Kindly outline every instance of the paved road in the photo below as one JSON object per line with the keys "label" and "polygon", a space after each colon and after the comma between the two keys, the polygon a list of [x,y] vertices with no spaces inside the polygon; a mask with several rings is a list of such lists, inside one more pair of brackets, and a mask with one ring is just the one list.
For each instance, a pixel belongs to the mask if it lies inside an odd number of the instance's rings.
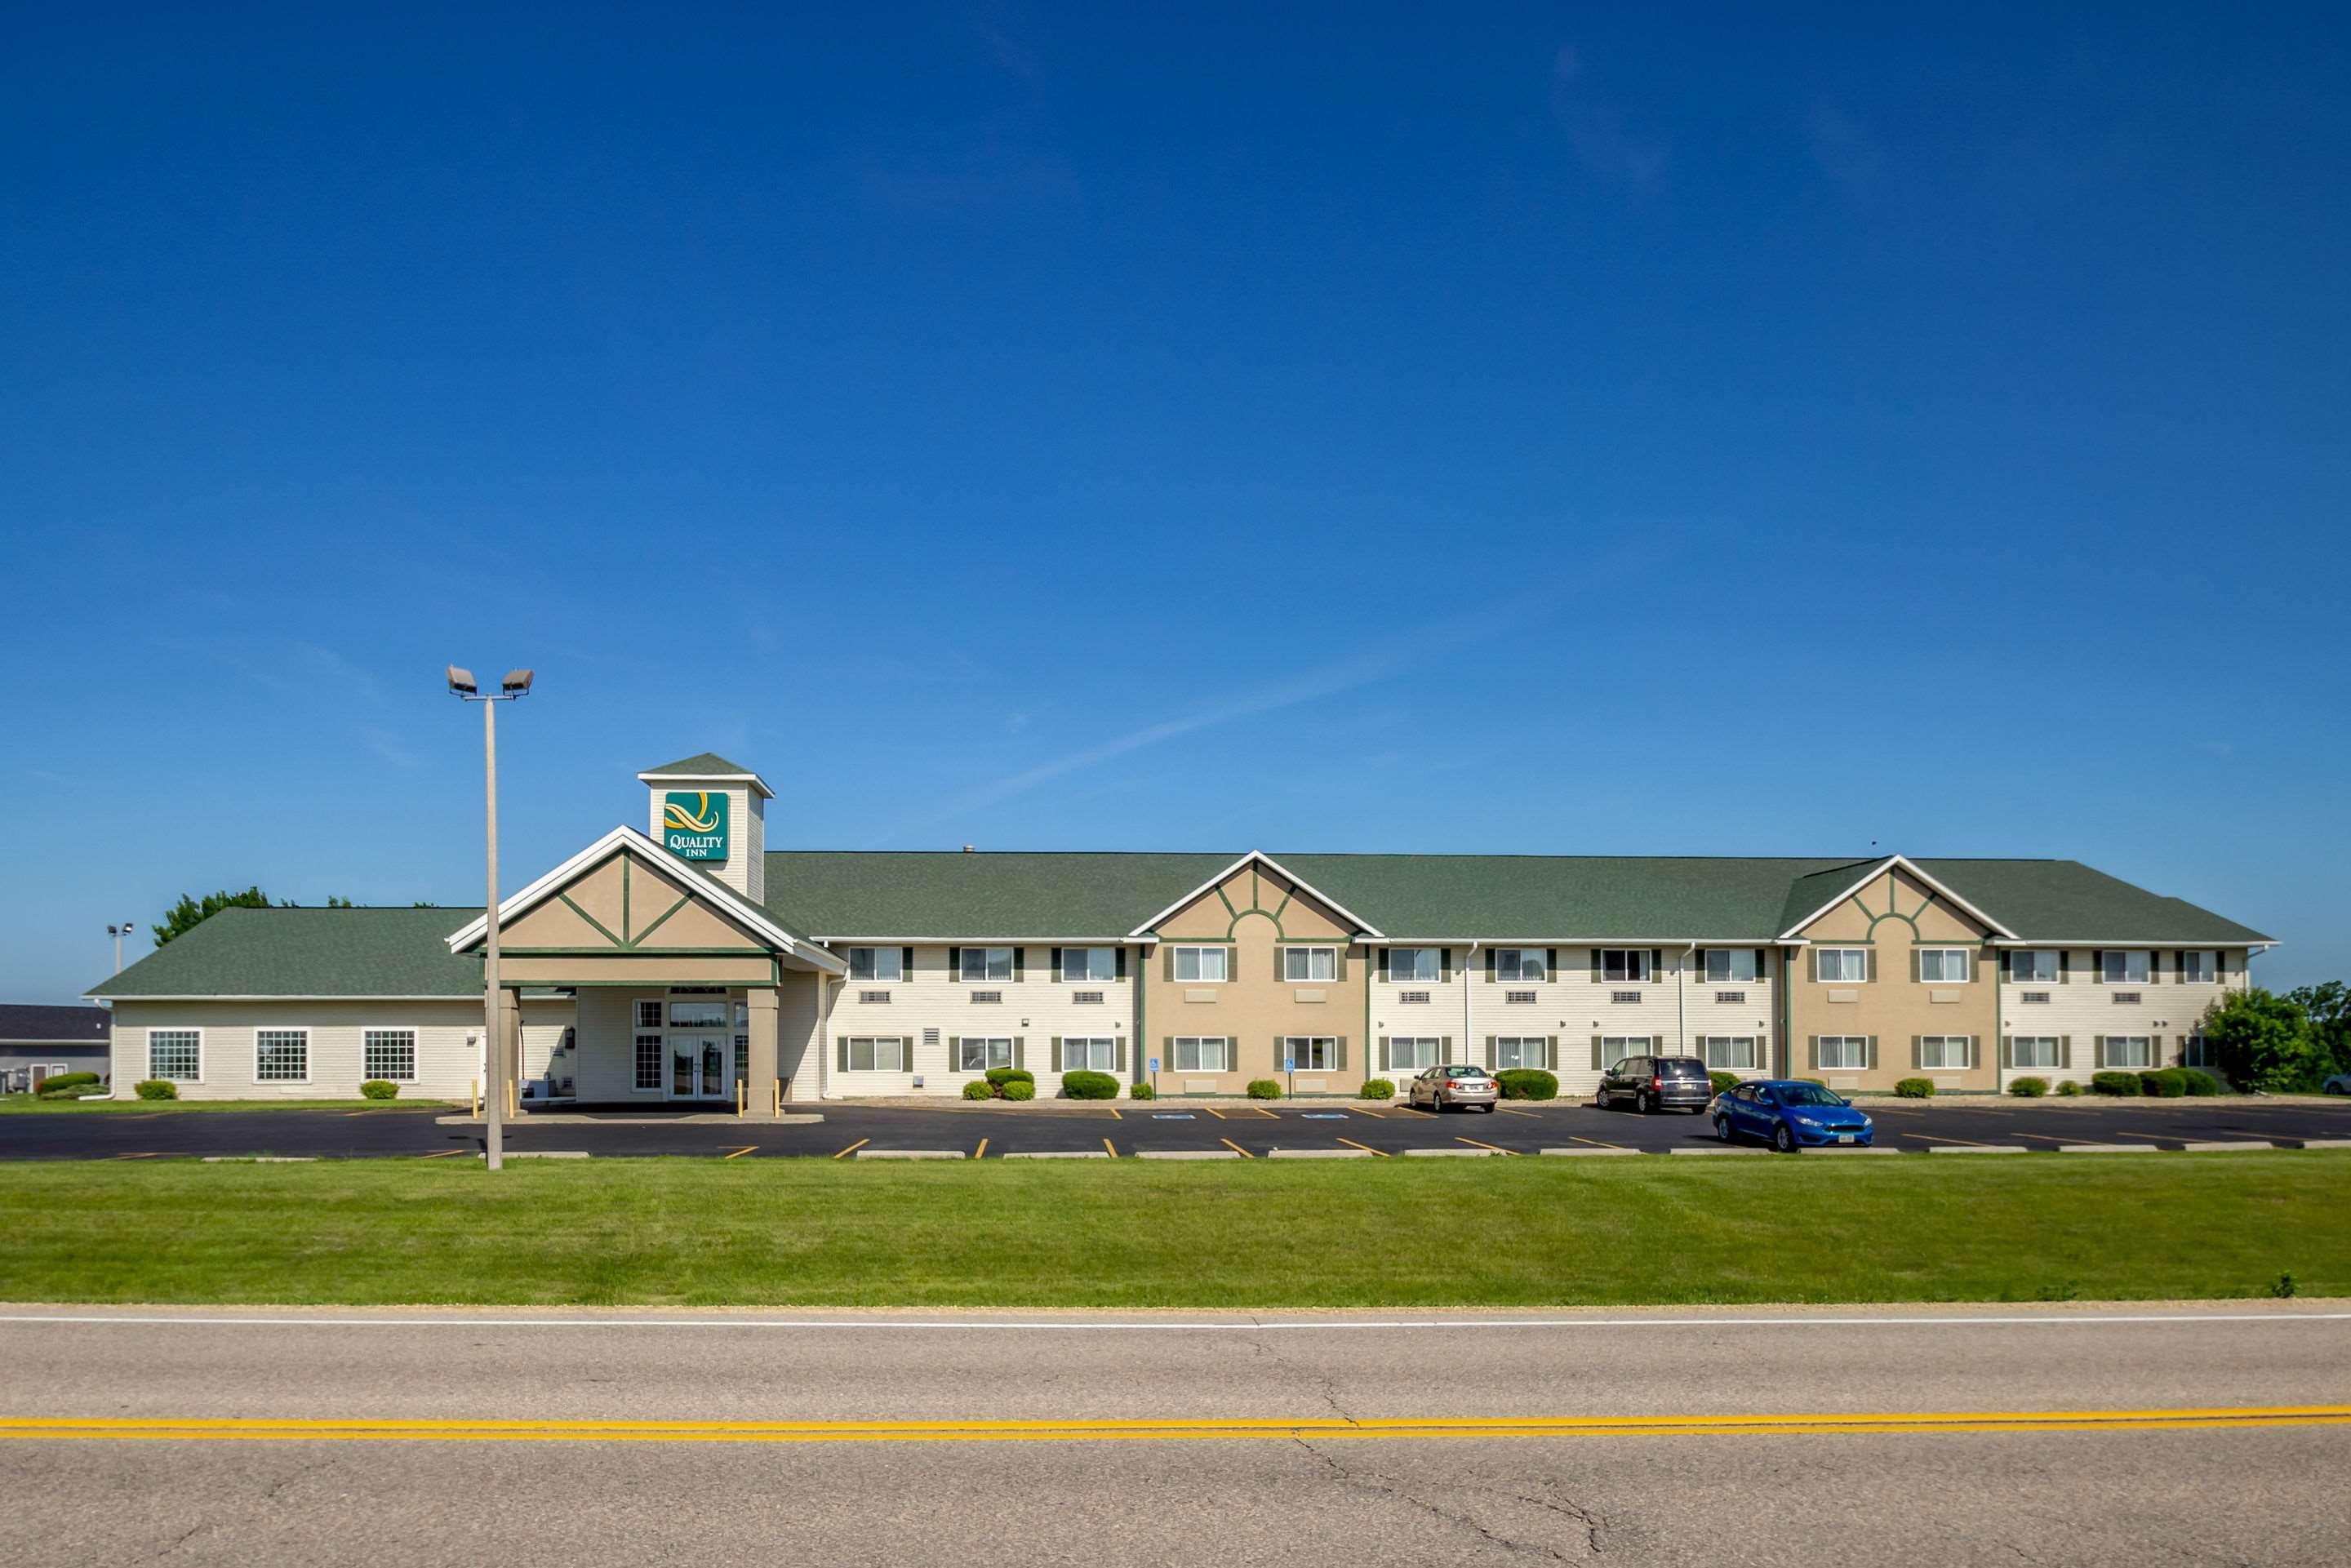
{"label": "paved road", "polygon": [[332,1313],[21,1312],[0,1324],[0,1464],[9,1480],[11,1562],[408,1565],[503,1559],[580,1564],[1186,1563],[1364,1566],[1366,1563],[2340,1563],[2350,1531],[2351,1311],[2290,1302],[2279,1309],[2164,1307],[1551,1315],[1402,1325],[1362,1316],[1074,1320],[994,1315]]}
{"label": "paved road", "polygon": [[[676,1155],[751,1158],[929,1150],[971,1155],[986,1139],[985,1157],[1042,1152],[1130,1155],[1172,1149],[1262,1157],[1277,1150],[1364,1150],[1394,1155],[1413,1148],[1534,1154],[1547,1148],[1624,1148],[1650,1154],[1715,1145],[1708,1124],[1696,1116],[1598,1110],[1576,1102],[1507,1105],[1493,1113],[1431,1113],[1343,1102],[1298,1102],[1263,1108],[1123,1102],[1113,1105],[914,1108],[828,1104],[820,1123],[784,1125],[722,1120],[523,1125],[509,1132],[509,1147],[526,1151],[582,1151],[598,1155]],[[444,1106],[368,1110],[19,1114],[0,1116],[0,1160],[273,1155],[341,1157],[445,1155],[479,1149],[478,1128],[440,1124]],[[1884,1146],[1910,1153],[1991,1145],[2048,1152],[2066,1143],[2179,1148],[2185,1143],[2272,1143],[2296,1147],[2307,1140],[2351,1138],[2351,1101],[2285,1103],[2216,1099],[2149,1102],[1871,1103]]]}

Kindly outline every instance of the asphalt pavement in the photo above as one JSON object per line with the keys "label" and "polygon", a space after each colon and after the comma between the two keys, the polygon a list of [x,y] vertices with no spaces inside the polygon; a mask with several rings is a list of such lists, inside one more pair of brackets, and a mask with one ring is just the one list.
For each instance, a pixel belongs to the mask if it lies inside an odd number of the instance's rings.
{"label": "asphalt pavement", "polygon": [[0,1314],[0,1461],[10,1481],[12,1563],[406,1564],[511,1560],[578,1563],[1249,1563],[1609,1562],[1641,1563],[2339,1563],[2351,1534],[2351,1491],[2339,1484],[2351,1422],[2351,1302],[1885,1310],[1788,1309],[1408,1317],[1335,1312],[1290,1316],[14,1309]]}
{"label": "asphalt pavement", "polygon": [[[507,1129],[507,1148],[524,1154],[734,1157],[1029,1156],[1425,1157],[1438,1152],[1469,1157],[1584,1150],[1661,1154],[1720,1148],[1703,1116],[1598,1110],[1583,1101],[1506,1103],[1494,1112],[1421,1113],[1397,1105],[1332,1100],[1281,1102],[1269,1106],[1176,1102],[905,1106],[836,1103],[814,1108],[820,1119],[786,1124],[653,1113],[527,1120]],[[2176,1149],[2210,1145],[2295,1147],[2351,1138],[2351,1100],[2009,1101],[1867,1102],[1882,1147],[1907,1154],[1995,1147],[2048,1153],[2069,1147]],[[442,1105],[358,1109],[26,1113],[0,1116],[0,1159],[310,1158],[458,1156],[481,1149],[481,1129]]]}

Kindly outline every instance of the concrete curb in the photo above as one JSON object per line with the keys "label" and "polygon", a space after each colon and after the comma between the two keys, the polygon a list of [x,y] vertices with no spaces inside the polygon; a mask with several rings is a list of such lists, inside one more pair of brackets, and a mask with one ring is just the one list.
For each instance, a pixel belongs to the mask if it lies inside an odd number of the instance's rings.
{"label": "concrete curb", "polygon": [[1540,1150],[1541,1155],[1547,1155],[1578,1157],[1583,1156],[1599,1156],[1638,1155],[1643,1152],[1633,1148],[1612,1147],[1546,1147]]}
{"label": "concrete curb", "polygon": [[1770,1150],[1759,1147],[1722,1145],[1691,1146],[1678,1146],[1667,1151],[1670,1155],[1682,1156],[1726,1155],[1758,1155],[1769,1154]]}
{"label": "concrete curb", "polygon": [[1930,1155],[2023,1155],[2032,1152],[2021,1145],[1937,1145],[1925,1151]]}
{"label": "concrete curb", "polygon": [[1408,1157],[1494,1157],[1499,1151],[1480,1148],[1407,1148],[1400,1152]]}
{"label": "concrete curb", "polygon": [[2183,1144],[2181,1152],[2225,1152],[2243,1150],[2270,1151],[2276,1146],[2271,1143],[2242,1140],[2220,1142],[2188,1142]]}
{"label": "concrete curb", "polygon": [[319,1156],[225,1155],[202,1156],[202,1163],[316,1163]]}
{"label": "concrete curb", "polygon": [[874,1149],[869,1147],[857,1149],[854,1158],[861,1159],[936,1160],[962,1160],[970,1157],[961,1150],[948,1150]]}
{"label": "concrete curb", "polygon": [[1133,1157],[1148,1160],[1176,1160],[1181,1161],[1202,1160],[1238,1159],[1243,1156],[1235,1150],[1136,1150]]}
{"label": "concrete curb", "polygon": [[1803,1152],[1808,1155],[1897,1155],[1903,1152],[1896,1148],[1872,1146],[1830,1146],[1808,1149]]}
{"label": "concrete curb", "polygon": [[504,1158],[587,1159],[591,1157],[590,1152],[582,1150],[506,1150],[504,1154]]}
{"label": "concrete curb", "polygon": [[1014,1151],[1002,1154],[1003,1159],[1085,1159],[1106,1160],[1113,1157],[1107,1150],[1078,1151]]}
{"label": "concrete curb", "polygon": [[2327,1138],[2324,1139],[2301,1139],[2301,1147],[2304,1149],[2325,1148],[2341,1148],[2351,1147],[2351,1138],[2341,1139]]}
{"label": "concrete curb", "polygon": [[2164,1152],[2152,1144],[2125,1145],[2099,1144],[2069,1144],[2058,1145],[2057,1153],[2088,1153],[2109,1154],[2113,1153],[2150,1154]]}
{"label": "concrete curb", "polygon": [[1344,1148],[1332,1149],[1308,1148],[1276,1148],[1269,1151],[1266,1157],[1277,1159],[1362,1159],[1378,1157],[1371,1149]]}

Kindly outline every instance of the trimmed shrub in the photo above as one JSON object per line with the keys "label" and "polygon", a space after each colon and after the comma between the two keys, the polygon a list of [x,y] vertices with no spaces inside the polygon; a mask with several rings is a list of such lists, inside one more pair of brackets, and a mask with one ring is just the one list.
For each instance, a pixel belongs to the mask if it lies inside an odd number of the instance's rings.
{"label": "trimmed shrub", "polygon": [[2077,1080],[2066,1079],[2057,1082],[2054,1088],[2054,1093],[2059,1097],[2080,1097],[2084,1092],[2082,1085]]}
{"label": "trimmed shrub", "polygon": [[2151,1075],[2155,1082],[2150,1087],[2147,1081],[2149,1075],[2142,1074],[2142,1085],[2147,1092],[2168,1098],[2186,1096],[2189,1091],[2184,1070],[2175,1067],[2158,1069]]}
{"label": "trimmed shrub", "polygon": [[396,1082],[381,1080],[371,1080],[361,1082],[360,1093],[368,1099],[388,1101],[397,1098],[400,1087]]}
{"label": "trimmed shrub", "polygon": [[1384,1101],[1392,1100],[1395,1092],[1393,1082],[1384,1078],[1372,1078],[1365,1081],[1359,1091],[1359,1097],[1370,1101]]}
{"label": "trimmed shrub", "polygon": [[1001,1097],[1008,1101],[1022,1102],[1033,1100],[1036,1092],[1032,1080],[1024,1077],[1007,1081],[998,1091]]}
{"label": "trimmed shrub", "polygon": [[1546,1101],[1557,1098],[1559,1085],[1556,1076],[1548,1071],[1524,1068],[1499,1071],[1495,1075],[1502,1099]]}
{"label": "trimmed shrub", "polygon": [[2181,1073],[2187,1095],[2193,1097],[2215,1096],[2221,1092],[2220,1082],[2213,1075],[2201,1070],[2185,1068],[2177,1070]]}
{"label": "trimmed shrub", "polygon": [[1741,1081],[1737,1073],[1724,1071],[1710,1071],[1708,1076],[1711,1088],[1717,1093],[1725,1093],[1736,1089]]}
{"label": "trimmed shrub", "polygon": [[2049,1080],[2032,1075],[2014,1080],[2010,1085],[2009,1092],[2015,1097],[2027,1098],[2038,1098],[2046,1095],[2050,1091]]}
{"label": "trimmed shrub", "polygon": [[1083,1100],[1108,1100],[1118,1097],[1119,1082],[1109,1073],[1085,1070],[1065,1072],[1061,1080],[1062,1091],[1067,1097]]}
{"label": "trimmed shrub", "polygon": [[1282,1097],[1282,1087],[1278,1081],[1271,1079],[1257,1079],[1249,1082],[1246,1089],[1247,1097],[1255,1100],[1275,1100]]}
{"label": "trimmed shrub", "polygon": [[135,1092],[141,1099],[154,1101],[175,1100],[179,1097],[175,1082],[162,1080],[149,1080],[138,1082],[135,1086]]}
{"label": "trimmed shrub", "polygon": [[1894,1092],[1897,1097],[1919,1099],[1933,1098],[1936,1092],[1936,1085],[1928,1079],[1918,1077],[1909,1077],[1897,1081]]}
{"label": "trimmed shrub", "polygon": [[1013,1082],[1028,1082],[1033,1086],[1034,1079],[1033,1073],[1025,1069],[1013,1067],[986,1069],[985,1076],[987,1082],[998,1089]]}
{"label": "trimmed shrub", "polygon": [[36,1093],[41,1097],[77,1097],[99,1083],[99,1073],[84,1071],[54,1074],[43,1080],[37,1087]]}
{"label": "trimmed shrub", "polygon": [[994,1086],[984,1079],[967,1082],[961,1092],[962,1097],[968,1101],[984,1101],[993,1099],[997,1092]]}
{"label": "trimmed shrub", "polygon": [[2094,1073],[2091,1082],[2092,1092],[2098,1094],[2113,1096],[2137,1096],[2141,1092],[2139,1075],[2134,1071],[2102,1071]]}
{"label": "trimmed shrub", "polygon": [[1131,1099],[1138,1101],[1156,1100],[1155,1086],[1147,1082],[1138,1082],[1130,1086],[1128,1092]]}

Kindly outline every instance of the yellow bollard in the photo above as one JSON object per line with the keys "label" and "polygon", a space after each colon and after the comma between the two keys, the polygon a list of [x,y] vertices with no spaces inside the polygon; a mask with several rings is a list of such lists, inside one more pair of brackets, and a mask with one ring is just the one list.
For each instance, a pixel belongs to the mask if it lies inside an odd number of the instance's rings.
{"label": "yellow bollard", "polygon": [[781,1104],[781,1090],[780,1080],[771,1082],[772,1099],[773,1108],[776,1114],[780,1115]]}
{"label": "yellow bollard", "polygon": [[482,1110],[480,1079],[471,1080],[469,1091],[471,1104],[471,1114],[474,1119],[481,1119]]}
{"label": "yellow bollard", "polygon": [[737,1117],[747,1115],[747,1082],[737,1082]]}
{"label": "yellow bollard", "polygon": [[510,1080],[504,1083],[504,1094],[506,1105],[506,1113],[508,1119],[517,1119],[518,1115],[516,1094],[517,1091],[515,1083]]}

